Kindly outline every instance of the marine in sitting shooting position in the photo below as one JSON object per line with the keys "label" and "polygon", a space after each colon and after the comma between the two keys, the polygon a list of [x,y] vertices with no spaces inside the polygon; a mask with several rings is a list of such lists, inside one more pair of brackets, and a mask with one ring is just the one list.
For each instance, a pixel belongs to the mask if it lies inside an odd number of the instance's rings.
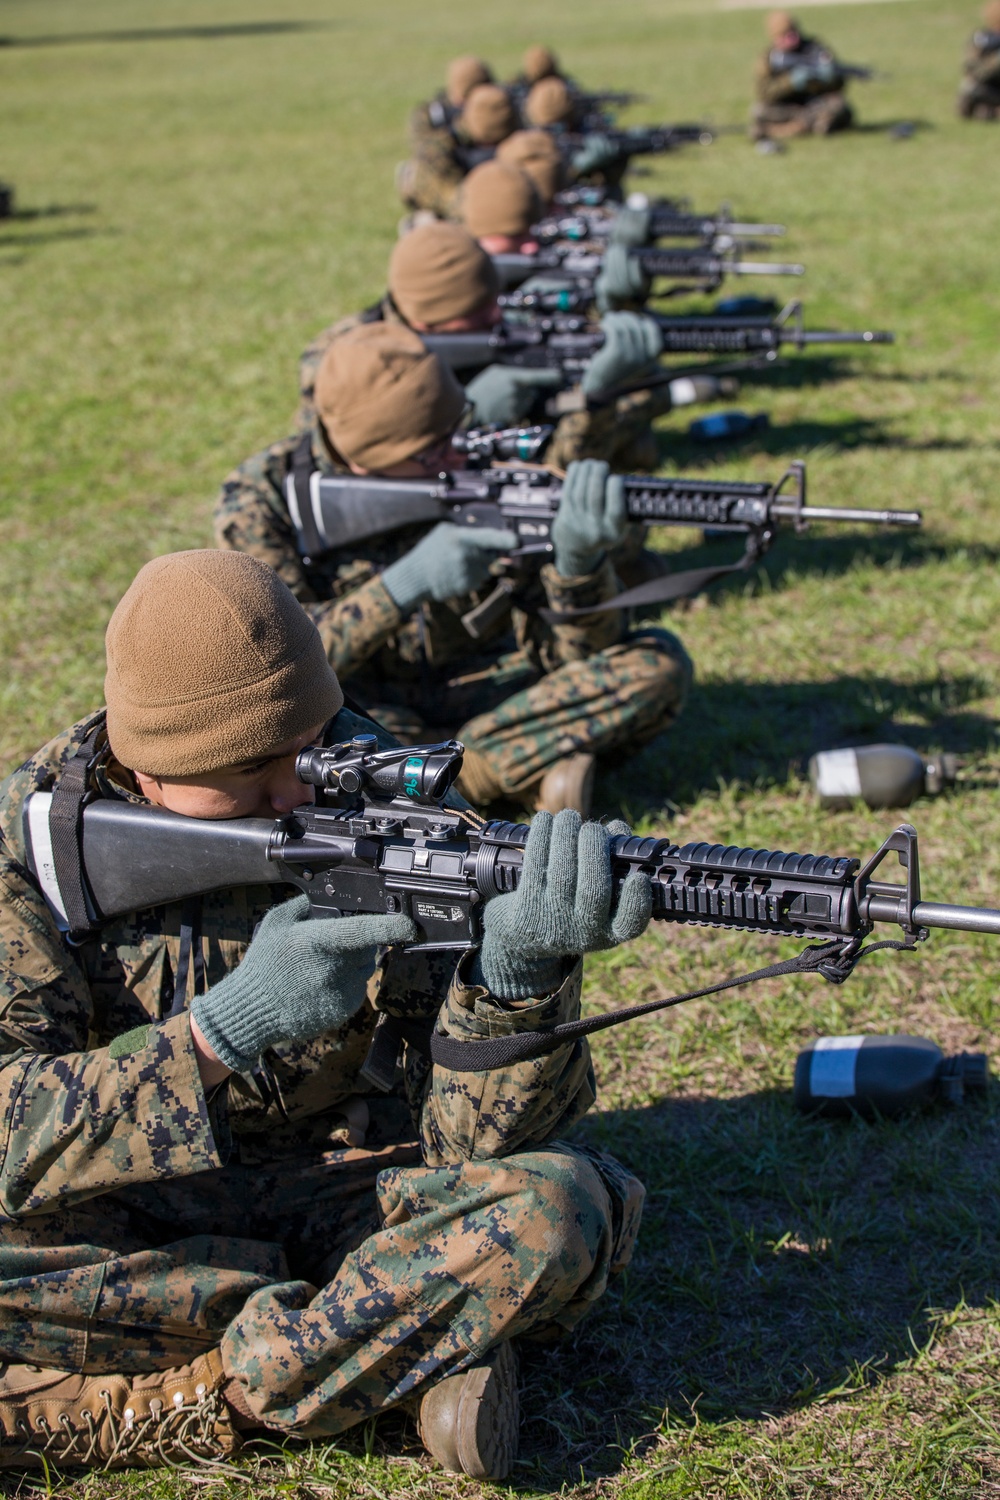
{"label": "marine in sitting shooting position", "polygon": [[[277,883],[194,884],[206,893],[95,919],[86,899],[81,829],[97,809],[163,810],[225,834],[242,819],[277,820],[315,803],[315,790],[295,775],[302,748],[382,732],[348,708],[315,628],[275,572],[239,552],[197,551],[161,557],[143,568],[115,611],[107,632],[106,706],[50,741],[0,785],[0,1096],[5,1144],[0,1176],[0,1468],[213,1463],[237,1452],[245,1432],[326,1440],[394,1406],[414,1414],[423,1443],[446,1469],[503,1480],[517,1451],[518,1407],[515,1340],[572,1330],[631,1256],[642,1206],[642,1185],[612,1157],[559,1140],[595,1099],[586,1041],[476,1075],[406,1052],[404,1071],[381,1092],[362,1069],[381,1013],[431,1023],[455,1042],[555,1025],[578,1016],[582,954],[638,936],[650,917],[650,880],[639,871],[613,893],[609,846],[624,825],[583,824],[573,812],[536,818],[524,857],[523,889],[487,902],[480,946],[466,953],[408,950],[418,931],[403,913],[308,921],[309,899]],[[54,881],[61,902],[42,899]]]}
{"label": "marine in sitting shooting position", "polygon": [[314,418],[308,429],[253,457],[228,476],[215,510],[217,545],[251,554],[278,572],[316,624],[331,663],[344,684],[380,720],[407,741],[458,730],[467,747],[462,789],[477,804],[511,797],[537,807],[589,809],[596,756],[634,748],[669,726],[683,708],[692,668],[679,640],[660,628],[629,629],[623,610],[599,610],[620,591],[611,555],[630,535],[620,483],[597,459],[570,465],[552,537],[553,556],[482,635],[472,638],[462,619],[494,591],[490,568],[518,539],[508,530],[414,523],[349,545],[304,554],[290,506],[297,481],[340,473],[427,478],[463,463],[450,449],[467,397],[453,375],[413,332],[395,323],[361,324],[329,345],[316,380]]}
{"label": "marine in sitting shooting position", "polygon": [[845,95],[846,73],[834,54],[817,39],[804,36],[794,18],[787,11],[774,11],[765,19],[770,45],[758,60],[755,70],[756,101],[751,110],[750,134],[752,140],[791,138],[809,134],[826,135],[853,125],[854,115]]}

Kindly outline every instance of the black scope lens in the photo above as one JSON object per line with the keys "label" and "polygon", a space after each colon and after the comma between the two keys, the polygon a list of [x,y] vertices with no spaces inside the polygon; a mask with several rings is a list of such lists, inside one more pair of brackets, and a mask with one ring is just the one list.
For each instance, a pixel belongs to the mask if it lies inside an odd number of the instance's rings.
{"label": "black scope lens", "polygon": [[296,773],[301,782],[318,787],[330,787],[336,783],[336,769],[328,764],[328,752],[321,746],[309,746],[300,752],[296,760]]}

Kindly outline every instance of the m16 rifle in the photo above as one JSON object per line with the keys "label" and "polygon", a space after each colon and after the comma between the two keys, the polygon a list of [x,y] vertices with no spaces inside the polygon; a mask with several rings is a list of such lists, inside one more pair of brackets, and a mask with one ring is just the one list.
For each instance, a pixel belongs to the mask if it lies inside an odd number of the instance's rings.
{"label": "m16 rifle", "polygon": [[[781,224],[758,223],[734,220],[725,208],[715,215],[703,216],[670,208],[659,207],[652,210],[649,223],[649,239],[694,239],[719,251],[733,248],[740,240],[785,236],[786,228]],[[579,243],[608,240],[613,230],[614,217],[601,208],[591,209],[582,204],[574,213],[553,213],[532,226],[532,236],[539,244],[547,246],[560,241]]]}
{"label": "m16 rifle", "polygon": [[[695,283],[698,290],[715,290],[727,275],[803,276],[805,268],[802,264],[748,261],[740,258],[734,251],[695,247],[684,248],[641,247],[628,250],[629,257],[637,262],[647,277]],[[601,270],[604,250],[592,250],[566,243],[543,248],[533,253],[510,252],[497,254],[492,257],[504,290],[516,287],[531,276],[551,273],[592,286]]]}
{"label": "m16 rifle", "polygon": [[[308,485],[296,485],[294,472],[286,480],[286,496],[300,553],[308,559],[355,545],[409,526],[442,522],[506,529],[515,533],[519,543],[502,564],[493,594],[462,617],[465,627],[475,639],[486,633],[508,610],[515,595],[522,592],[528,576],[552,556],[551,527],[558,511],[563,481],[552,472],[530,464],[530,454],[543,450],[552,428],[501,429],[493,443],[478,437],[469,468],[426,480],[312,473]],[[639,585],[598,606],[557,615],[542,609],[542,617],[556,620],[685,598],[723,577],[748,570],[766,553],[782,522],[802,533],[813,521],[920,527],[920,512],[807,506],[805,464],[794,462],[776,484],[677,477],[626,476],[623,480],[627,518],[635,523],[702,528],[744,536],[744,556],[736,563],[670,574]],[[527,463],[491,462],[491,453],[529,455]]]}
{"label": "m16 rifle", "polygon": [[779,73],[791,72],[802,68],[813,70],[833,67],[844,80],[870,81],[885,75],[870,67],[842,62],[831,50],[820,43],[812,41],[790,52],[774,49],[769,53],[772,71]]}
{"label": "m16 rifle", "polygon": [[[417,929],[416,949],[463,951],[481,942],[484,904],[518,887],[528,826],[484,819],[446,798],[462,767],[463,747],[458,741],[379,750],[375,735],[362,734],[345,743],[305,748],[296,759],[299,779],[317,789],[317,802],[280,819],[202,820],[126,801],[96,800],[81,812],[78,868],[68,877],[65,848],[51,827],[52,793],[29,796],[23,818],[29,865],[59,925],[79,935],[126,913],[243,885],[270,884],[296,888],[308,897],[313,918],[332,919],[359,913],[408,915]],[[434,1060],[454,1069],[478,1070],[544,1054],[585,1034],[693,998],[778,974],[813,972],[842,983],[863,956],[880,948],[912,949],[935,928],[1000,935],[1000,911],[924,901],[921,888],[917,831],[904,823],[869,858],[789,853],[692,841],[680,846],[667,837],[623,835],[610,839],[611,874],[616,887],[636,868],[650,877],[653,921],[820,940],[795,958],[683,995],[482,1044],[431,1036],[389,1022],[388,1084],[401,1038],[427,1048]],[[903,938],[863,945],[878,923],[898,927]],[[894,852],[905,873],[902,884],[888,882],[881,867]]]}
{"label": "m16 rifle", "polygon": [[[604,129],[599,132],[616,148],[623,159],[634,156],[663,154],[691,144],[710,145],[721,134],[742,132],[741,127],[721,127],[700,123],[680,123]],[[556,138],[559,144],[571,154],[585,144],[586,136],[584,132],[560,131]]]}
{"label": "m16 rifle", "polygon": [[[455,371],[470,371],[495,362],[525,368],[558,368],[570,379],[578,377],[605,340],[601,327],[584,317],[567,313],[537,314],[528,309],[514,322],[503,322],[491,329],[467,333],[422,334],[425,344]],[[662,331],[664,354],[750,355],[773,362],[784,347],[799,349],[820,345],[882,345],[894,343],[894,334],[884,331],[807,330],[804,326],[802,303],[793,300],[776,316],[671,316],[647,311]],[[642,376],[642,389],[661,381],[661,376]],[[677,370],[663,372],[662,379],[676,379]]]}

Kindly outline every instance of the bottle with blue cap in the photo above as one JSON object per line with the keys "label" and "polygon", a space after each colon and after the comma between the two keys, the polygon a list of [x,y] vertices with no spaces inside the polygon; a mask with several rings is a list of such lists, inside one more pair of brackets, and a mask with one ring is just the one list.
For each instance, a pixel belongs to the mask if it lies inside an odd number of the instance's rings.
{"label": "bottle with blue cap", "polygon": [[961,1103],[967,1091],[984,1091],[989,1077],[988,1060],[984,1053],[962,1053],[948,1058],[931,1040],[909,1035],[852,1035],[820,1037],[797,1056],[794,1079],[794,1103],[805,1113],[838,1116],[857,1114],[867,1118],[898,1116],[915,1107],[939,1101],[952,1105]]}

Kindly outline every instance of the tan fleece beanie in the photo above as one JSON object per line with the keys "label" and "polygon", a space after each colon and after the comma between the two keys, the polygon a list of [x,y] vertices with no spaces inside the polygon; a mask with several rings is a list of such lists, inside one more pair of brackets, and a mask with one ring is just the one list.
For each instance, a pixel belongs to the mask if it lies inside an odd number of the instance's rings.
{"label": "tan fleece beanie", "polygon": [[793,16],[788,11],[778,10],[769,13],[766,18],[766,24],[767,34],[773,42],[777,42],[789,31],[798,31],[798,26]]}
{"label": "tan fleece beanie", "polygon": [[464,227],[458,224],[439,221],[416,227],[397,241],[389,262],[388,285],[395,306],[407,322],[433,326],[467,316],[495,301],[500,289],[499,278],[492,260]]}
{"label": "tan fleece beanie", "polygon": [[143,567],[115,609],[106,632],[107,673],[105,680],[108,737],[115,757],[126,768],[155,776],[193,776],[253,762],[329,719],[343,707],[344,697],[314,625],[286,586],[271,569],[249,555],[235,551],[193,550],[160,556]]}
{"label": "tan fleece beanie", "polygon": [[527,82],[534,83],[540,80],[558,74],[559,70],[556,55],[548,48],[541,45],[533,45],[525,51],[522,61],[522,72]]}
{"label": "tan fleece beanie", "polygon": [[471,90],[464,104],[458,123],[475,144],[496,145],[516,128],[517,120],[511,99],[504,89],[494,84],[480,84]]}
{"label": "tan fleece beanie", "polygon": [[520,170],[532,180],[544,205],[550,203],[558,191],[566,185],[566,170],[562,156],[551,134],[543,129],[517,130],[497,147],[494,160]]}
{"label": "tan fleece beanie", "polygon": [[465,408],[465,393],[453,373],[437,356],[429,352],[417,334],[400,324],[375,323],[359,326],[333,342],[325,354],[317,376],[315,394],[317,410],[336,449],[344,458],[373,473],[425,451],[453,431]]}
{"label": "tan fleece beanie", "polygon": [[473,87],[494,81],[492,71],[484,61],[472,55],[465,55],[452,60],[447,69],[446,78],[446,94],[450,103],[455,106],[462,106]]}
{"label": "tan fleece beanie", "polygon": [[523,235],[542,215],[542,205],[533,182],[520,169],[492,160],[474,169],[464,180],[459,200],[459,207],[463,221],[470,234],[478,238],[491,235]]}
{"label": "tan fleece beanie", "polygon": [[524,111],[526,120],[534,127],[544,127],[567,123],[571,120],[574,108],[572,96],[564,81],[555,77],[548,77],[541,80],[533,86],[525,102]]}

